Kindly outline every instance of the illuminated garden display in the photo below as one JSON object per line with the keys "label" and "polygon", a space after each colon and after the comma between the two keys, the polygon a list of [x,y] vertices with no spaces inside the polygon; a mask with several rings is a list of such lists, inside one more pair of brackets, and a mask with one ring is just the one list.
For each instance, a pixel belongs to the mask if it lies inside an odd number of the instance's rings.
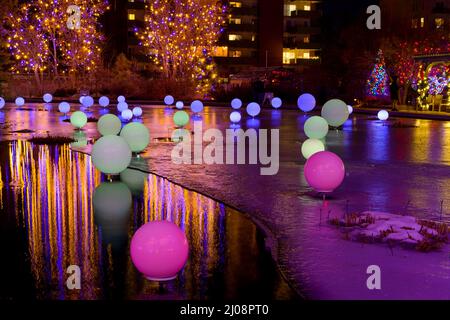
{"label": "illuminated garden display", "polygon": [[384,57],[382,50],[379,50],[377,56],[375,65],[367,81],[367,92],[366,90],[367,97],[375,99],[384,99],[388,98],[390,93],[389,88],[390,80],[386,68]]}

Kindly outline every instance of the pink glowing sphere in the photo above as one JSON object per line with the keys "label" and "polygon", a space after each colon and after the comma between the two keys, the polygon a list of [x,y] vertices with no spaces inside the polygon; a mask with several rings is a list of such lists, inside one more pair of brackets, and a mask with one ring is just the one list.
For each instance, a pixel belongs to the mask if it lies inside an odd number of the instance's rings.
{"label": "pink glowing sphere", "polygon": [[343,181],[345,174],[345,167],[340,157],[333,153],[328,151],[324,151],[313,154],[307,161],[304,168],[304,173],[306,180],[311,187],[318,192],[325,193],[330,193],[340,186]]}
{"label": "pink glowing sphere", "polygon": [[175,224],[169,221],[153,221],[142,226],[137,230],[132,239],[130,248],[131,258],[135,266],[147,279],[155,281],[167,281],[176,278],[177,274],[184,266],[187,260],[189,248],[187,239],[184,232]]}

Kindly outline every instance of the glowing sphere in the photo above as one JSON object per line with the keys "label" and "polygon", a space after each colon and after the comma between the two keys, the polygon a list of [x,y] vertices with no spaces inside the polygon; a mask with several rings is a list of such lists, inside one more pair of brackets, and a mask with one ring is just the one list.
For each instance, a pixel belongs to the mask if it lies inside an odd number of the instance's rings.
{"label": "glowing sphere", "polygon": [[238,110],[236,109],[240,109],[242,106],[242,101],[240,99],[236,98],[232,100],[231,103],[232,108]]}
{"label": "glowing sphere", "polygon": [[106,174],[118,174],[126,169],[131,162],[132,152],[128,144],[125,139],[119,136],[111,135],[100,137],[93,146],[91,155],[94,166],[100,171]]}
{"label": "glowing sphere", "polygon": [[117,101],[119,103],[127,101],[126,100],[126,99],[123,95],[119,95],[121,96],[118,96]]}
{"label": "glowing sphere", "polygon": [[128,144],[132,152],[138,153],[143,151],[148,145],[150,141],[150,134],[148,128],[144,125],[138,122],[132,122],[123,127],[121,131],[120,135]]}
{"label": "glowing sphere", "polygon": [[123,111],[128,109],[128,104],[125,102],[119,102],[117,105],[117,109],[119,112],[123,112]]}
{"label": "glowing sphere", "polygon": [[0,109],[4,108],[5,104],[5,102],[4,98],[0,97]]}
{"label": "glowing sphere", "polygon": [[15,100],[15,104],[20,107],[24,105],[25,103],[25,102],[24,98],[20,97],[17,97]]}
{"label": "glowing sphere", "polygon": [[90,96],[85,96],[82,100],[82,104],[83,106],[88,108],[92,106],[94,103],[94,99]]}
{"label": "glowing sphere", "polygon": [[139,196],[143,193],[145,184],[150,174],[143,170],[148,170],[148,166],[147,161],[143,158],[132,158],[131,167],[135,167],[141,170],[127,168],[127,169],[120,173],[120,180],[126,184],[131,191],[133,195]]}
{"label": "glowing sphere", "polygon": [[305,159],[309,159],[312,155],[318,152],[325,151],[325,147],[322,141],[317,139],[307,139],[302,145],[301,150],[302,154]]}
{"label": "glowing sphere", "polygon": [[349,116],[349,111],[346,103],[338,99],[332,99],[325,103],[325,105],[323,106],[321,114],[324,119],[326,119],[329,125],[334,127],[338,127],[345,123]]}
{"label": "glowing sphere", "polygon": [[325,137],[328,133],[329,127],[328,122],[323,118],[319,116],[315,116],[311,117],[305,122],[304,127],[304,131],[308,138],[315,139],[321,139]]}
{"label": "glowing sphere", "polygon": [[43,100],[45,103],[49,103],[52,102],[53,98],[53,96],[49,93],[47,93],[43,95]]}
{"label": "glowing sphere", "polygon": [[237,111],[235,111],[230,114],[230,121],[234,123],[237,123],[241,121],[241,114]]}
{"label": "glowing sphere", "polygon": [[188,257],[189,247],[187,239],[183,231],[178,226],[171,222],[167,221],[152,221],[140,227],[133,236],[130,247],[130,253],[132,261],[138,271],[142,273],[147,279],[157,281],[166,281],[176,278],[177,274],[184,266]]}
{"label": "glowing sphere", "polygon": [[282,105],[282,100],[280,98],[276,97],[272,99],[271,102],[272,107],[276,109],[280,108]]}
{"label": "glowing sphere", "polygon": [[183,111],[178,111],[174,114],[173,119],[173,120],[176,126],[179,127],[183,127],[189,123],[189,116],[187,112]]}
{"label": "glowing sphere", "polygon": [[316,104],[316,100],[313,95],[309,94],[310,93],[307,93],[300,95],[297,101],[297,104],[300,109],[304,112],[309,112],[311,111],[315,108]]}
{"label": "glowing sphere", "polygon": [[59,111],[62,113],[67,114],[70,110],[70,104],[66,102],[61,102],[58,106]]}
{"label": "glowing sphere", "polygon": [[379,120],[384,121],[388,119],[389,118],[389,114],[388,111],[384,110],[380,110],[377,115]]}
{"label": "glowing sphere", "polygon": [[353,107],[349,105],[347,106],[349,114],[352,114],[353,112]]}
{"label": "glowing sphere", "polygon": [[75,128],[79,129],[83,128],[86,124],[88,119],[85,113],[81,111],[77,111],[73,113],[72,114],[70,118],[70,122]]}
{"label": "glowing sphere", "polygon": [[167,105],[172,105],[174,102],[174,97],[170,95],[167,95],[164,99],[164,103]]}
{"label": "glowing sphere", "polygon": [[181,109],[179,110],[183,109],[184,105],[185,104],[181,101],[177,101],[175,105],[177,109]]}
{"label": "glowing sphere", "polygon": [[192,112],[197,113],[201,112],[203,109],[203,104],[200,100],[196,100],[192,102],[190,107],[191,107]]}
{"label": "glowing sphere", "polygon": [[100,97],[99,101],[99,105],[104,108],[108,106],[110,102],[109,98],[105,96],[101,96],[103,97]]}
{"label": "glowing sphere", "polygon": [[100,133],[102,136],[113,135],[118,135],[121,129],[122,124],[119,118],[116,116],[112,114],[107,114],[102,116],[101,116],[97,123],[97,128]]}
{"label": "glowing sphere", "polygon": [[73,148],[79,148],[86,147],[88,144],[87,136],[86,135],[83,131],[78,130],[76,131],[75,131],[73,136],[74,142],[70,143],[70,146]]}
{"label": "glowing sphere", "polygon": [[178,142],[183,141],[189,138],[190,138],[190,133],[188,130],[184,129],[177,129],[172,132],[171,139],[174,142]]}
{"label": "glowing sphere", "polygon": [[132,119],[133,117],[133,112],[131,110],[127,109],[126,109],[121,112],[121,117],[126,121],[128,121]]}
{"label": "glowing sphere", "polygon": [[340,186],[344,179],[345,173],[345,167],[341,159],[334,153],[327,151],[323,151],[313,154],[307,161],[304,168],[305,178],[308,184],[315,190],[322,193],[328,193],[333,191]]}
{"label": "glowing sphere", "polygon": [[134,107],[132,111],[133,115],[136,117],[141,117],[143,113],[142,108],[138,107]]}
{"label": "glowing sphere", "polygon": [[261,112],[261,108],[258,103],[253,102],[249,104],[248,103],[246,110],[248,114],[249,115],[253,117],[257,116]]}

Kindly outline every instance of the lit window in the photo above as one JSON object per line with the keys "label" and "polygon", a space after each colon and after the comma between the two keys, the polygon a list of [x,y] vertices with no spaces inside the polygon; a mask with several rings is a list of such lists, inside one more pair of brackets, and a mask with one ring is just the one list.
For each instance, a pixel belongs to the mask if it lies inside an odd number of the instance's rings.
{"label": "lit window", "polygon": [[308,52],[304,52],[303,54],[303,58],[306,59],[310,59],[310,53]]}
{"label": "lit window", "polygon": [[425,24],[425,19],[423,16],[420,20],[420,27],[423,28],[424,28]]}
{"label": "lit window", "polygon": [[254,42],[256,40],[256,36],[254,35],[252,35],[251,41]]}
{"label": "lit window", "polygon": [[233,57],[241,57],[242,55],[242,51],[237,51],[238,50],[234,51],[230,51],[230,56]]}
{"label": "lit window", "polygon": [[238,41],[242,39],[242,36],[240,35],[233,34],[229,34],[228,37],[229,41]]}
{"label": "lit window", "polygon": [[227,57],[228,55],[228,47],[226,46],[218,46],[213,49],[213,56],[218,57]]}
{"label": "lit window", "polygon": [[230,24],[241,24],[241,19],[239,18],[230,18]]}
{"label": "lit window", "polygon": [[291,51],[284,51],[283,54],[283,64],[291,64],[295,63],[295,52]]}
{"label": "lit window", "polygon": [[292,16],[292,12],[294,12],[298,9],[297,8],[295,4],[291,4],[289,5],[285,5],[284,8],[284,15],[287,16]]}
{"label": "lit window", "polygon": [[238,8],[242,7],[242,3],[240,2],[230,1],[229,3],[230,7],[233,7]]}
{"label": "lit window", "polygon": [[418,28],[419,22],[417,18],[413,18],[412,20],[412,24],[411,25],[413,29],[417,29]]}
{"label": "lit window", "polygon": [[435,25],[436,29],[442,29],[444,28],[445,20],[442,18],[435,18]]}
{"label": "lit window", "polygon": [[131,21],[135,20],[135,14],[134,13],[130,13],[129,15],[128,13],[128,20],[133,20]]}
{"label": "lit window", "polygon": [[304,5],[304,11],[311,11],[311,6],[309,5]]}
{"label": "lit window", "polygon": [[309,36],[305,36],[303,40],[304,43],[310,43],[310,39]]}

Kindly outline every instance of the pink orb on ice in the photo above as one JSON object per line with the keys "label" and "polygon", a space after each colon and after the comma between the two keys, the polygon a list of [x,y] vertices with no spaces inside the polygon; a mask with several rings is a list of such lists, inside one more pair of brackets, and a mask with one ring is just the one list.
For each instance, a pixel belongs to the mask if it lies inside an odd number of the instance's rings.
{"label": "pink orb on ice", "polygon": [[341,159],[334,153],[327,151],[324,151],[313,154],[307,161],[304,168],[304,172],[306,180],[311,187],[318,192],[325,193],[330,193],[340,186],[343,181],[345,174],[345,166]]}
{"label": "pink orb on ice", "polygon": [[142,226],[137,230],[132,239],[130,248],[131,258],[135,266],[147,279],[155,281],[167,281],[176,278],[177,274],[184,266],[187,260],[189,248],[187,239],[184,232],[176,225],[169,221],[153,221]]}

